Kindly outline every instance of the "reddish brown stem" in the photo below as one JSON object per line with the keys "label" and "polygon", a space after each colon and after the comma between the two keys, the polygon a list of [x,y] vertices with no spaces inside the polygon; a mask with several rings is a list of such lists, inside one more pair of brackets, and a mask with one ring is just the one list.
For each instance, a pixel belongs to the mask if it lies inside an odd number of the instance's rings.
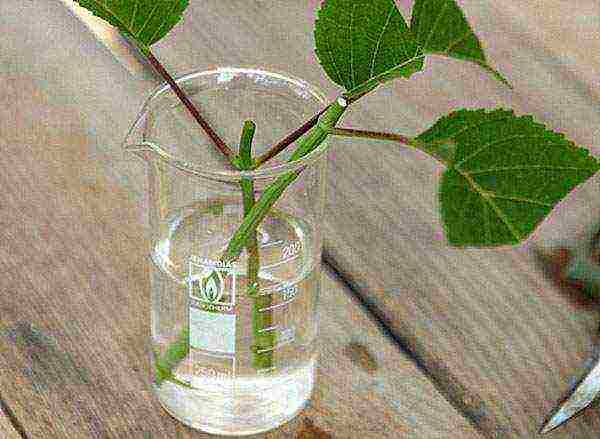
{"label": "reddish brown stem", "polygon": [[411,139],[405,136],[399,134],[383,132],[378,132],[372,131],[351,129],[345,128],[335,128],[332,133],[335,135],[350,137],[359,137],[376,139],[381,140],[388,140],[410,145]]}
{"label": "reddish brown stem", "polygon": [[197,109],[187,96],[171,76],[149,50],[145,53],[149,61],[159,74],[162,76],[186,107],[194,118],[199,124],[210,138],[215,145],[226,157],[230,157],[234,155],[234,153],[212,128],[206,120],[202,117]]}
{"label": "reddish brown stem", "polygon": [[255,161],[255,167],[258,167],[278,154],[316,125],[320,116],[326,111],[328,107],[326,107],[317,114],[316,114],[310,119],[306,121],[303,125],[292,132],[263,154],[258,157]]}

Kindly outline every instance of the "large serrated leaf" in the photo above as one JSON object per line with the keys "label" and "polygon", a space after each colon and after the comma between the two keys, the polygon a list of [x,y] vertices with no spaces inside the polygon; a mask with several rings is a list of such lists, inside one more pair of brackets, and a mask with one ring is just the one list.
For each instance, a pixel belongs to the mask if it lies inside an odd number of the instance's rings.
{"label": "large serrated leaf", "polygon": [[134,40],[142,49],[146,49],[150,46],[164,37],[179,21],[188,5],[188,0],[75,0],[80,5],[106,21]]}
{"label": "large serrated leaf", "polygon": [[516,244],[527,238],[556,205],[577,186],[591,177],[600,170],[600,161],[589,154],[589,150],[577,146],[562,134],[546,129],[543,124],[536,123],[530,115],[517,117],[511,110],[496,109],[490,111],[461,109],[439,119],[432,127],[421,134],[414,141],[415,146],[443,159],[448,167],[443,176],[440,189],[441,211],[447,238],[450,244],[456,246],[496,246],[506,244]]}
{"label": "large serrated leaf", "polygon": [[454,0],[415,0],[413,7],[411,19],[411,29],[424,53],[443,55],[476,63],[492,73],[500,81],[510,86],[506,80],[495,70],[489,66],[479,40],[471,28],[463,12]]}
{"label": "large serrated leaf", "polygon": [[349,91],[368,82],[371,89],[383,81],[396,77],[409,77],[423,67],[423,56],[404,19],[398,10],[393,0],[325,0],[318,12],[314,30],[317,56],[329,78]]}

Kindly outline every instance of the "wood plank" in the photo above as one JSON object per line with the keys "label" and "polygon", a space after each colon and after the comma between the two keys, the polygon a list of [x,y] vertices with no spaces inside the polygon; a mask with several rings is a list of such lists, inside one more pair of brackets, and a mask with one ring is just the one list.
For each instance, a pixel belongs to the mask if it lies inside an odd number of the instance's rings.
{"label": "wood plank", "polygon": [[[70,16],[57,9],[9,1],[0,5],[0,14],[19,34],[28,29],[28,44],[10,73],[0,69],[3,87],[0,91],[0,184],[4,189],[0,194],[0,292],[0,391],[29,438],[151,437],[192,438],[209,437],[183,427],[164,412],[150,393],[148,364],[149,304],[145,229],[130,195],[106,170],[111,160],[97,143],[115,133],[100,132],[104,125],[123,116],[123,96],[134,96],[120,89],[111,109],[106,107],[103,85],[95,89],[88,77],[119,73],[120,67],[75,24]],[[321,328],[321,359],[317,390],[310,406],[293,422],[263,437],[276,438],[350,437],[375,435],[379,437],[440,438],[457,433],[462,438],[481,437],[459,413],[443,398],[409,358],[403,356],[347,294],[342,285],[329,274],[324,277]],[[60,56],[44,66],[50,72],[40,81],[33,61],[49,55],[41,50],[47,35],[38,31],[52,22],[63,41],[60,48],[50,45],[53,50],[86,50],[96,62],[77,66],[84,85],[77,91],[78,84],[59,75]],[[18,38],[10,36],[6,45],[10,49],[17,49]],[[77,44],[69,46],[68,32],[78,37]],[[101,117],[92,118],[98,107],[104,110]]]}
{"label": "wood plank", "polygon": [[[488,250],[449,248],[443,237],[437,190],[443,168],[417,152],[396,149],[386,144],[354,140],[336,142],[331,167],[326,241],[329,258],[379,310],[398,335],[402,337],[452,399],[490,435],[513,437],[532,437],[546,414],[565,390],[590,350],[596,323],[595,309],[583,307],[545,278],[530,250],[536,243],[563,236],[564,222],[583,211],[588,218],[599,213],[598,176],[578,188],[553,214],[527,243],[519,247]],[[551,3],[551,14],[540,14],[538,1],[479,2],[472,0],[461,3],[485,46],[490,60],[514,84],[514,91],[508,91],[474,65],[435,57],[427,61],[428,68],[408,83],[397,80],[358,104],[362,112],[350,111],[343,125],[415,134],[455,107],[511,107],[519,114],[528,113],[598,153],[600,114],[591,90],[597,78],[592,61],[580,55],[598,52],[598,20],[586,20],[584,37],[574,34],[569,24],[584,18],[577,11],[597,8],[593,1]],[[249,63],[289,71],[323,87],[331,97],[336,95],[312,56],[311,28],[315,1],[308,5],[277,2],[263,15],[264,3],[206,1],[200,6],[191,6],[184,23],[170,38],[160,43],[156,51],[172,70],[181,72],[204,65]],[[558,432],[553,437],[587,437],[600,428],[600,419],[593,410]],[[532,22],[544,33],[527,29]],[[400,2],[405,11],[413,2]]]}
{"label": "wood plank", "polygon": [[[571,2],[559,0],[517,2],[512,0],[501,0],[491,4],[493,14],[500,11],[504,27],[519,35],[527,41],[531,41],[533,47],[542,52],[548,63],[556,64],[573,77],[572,85],[576,87],[586,87],[586,94],[596,100],[600,97],[600,92],[597,87],[599,81],[594,72],[600,68],[600,57],[590,55],[600,49],[600,43],[596,37],[600,28],[598,20],[600,13],[600,7],[597,2],[590,0],[578,0]],[[544,7],[544,12],[540,14],[540,7]]]}
{"label": "wood plank", "polygon": [[10,421],[8,417],[3,411],[0,406],[0,437],[4,439],[21,439],[21,437],[14,428]]}

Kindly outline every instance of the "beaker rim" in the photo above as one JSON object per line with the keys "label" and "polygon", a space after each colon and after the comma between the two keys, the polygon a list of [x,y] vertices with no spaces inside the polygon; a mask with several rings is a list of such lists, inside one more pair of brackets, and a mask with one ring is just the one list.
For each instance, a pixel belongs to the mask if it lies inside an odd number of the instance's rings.
{"label": "beaker rim", "polygon": [[[130,138],[143,122],[152,108],[152,103],[160,96],[171,89],[168,83],[164,82],[155,87],[144,101],[136,119],[128,132],[121,146],[127,150],[135,153],[144,151],[154,153],[158,158],[180,170],[196,176],[229,181],[238,181],[242,178],[246,177],[254,179],[271,178],[287,172],[299,170],[319,160],[329,147],[326,139],[317,148],[299,159],[292,162],[277,163],[270,166],[244,171],[233,169],[216,169],[204,167],[198,164],[184,160],[169,152],[159,144],[148,141],[137,142],[133,144],[129,142]],[[208,70],[200,69],[193,70],[174,78],[175,82],[179,83],[205,76],[228,74],[258,74],[267,76],[287,83],[304,93],[307,93],[325,108],[328,100],[320,89],[304,80],[288,73],[274,69],[267,70],[254,65],[238,65],[236,66],[217,66]]]}

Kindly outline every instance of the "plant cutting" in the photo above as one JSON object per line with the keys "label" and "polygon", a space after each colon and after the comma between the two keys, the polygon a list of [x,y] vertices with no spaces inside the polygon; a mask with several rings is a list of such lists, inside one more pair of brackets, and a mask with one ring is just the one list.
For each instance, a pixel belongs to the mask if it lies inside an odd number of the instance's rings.
{"label": "plant cutting", "polygon": [[[337,136],[373,138],[421,150],[447,167],[438,190],[444,230],[449,245],[483,247],[517,244],[527,238],[561,200],[598,171],[600,162],[586,150],[526,115],[517,116],[511,109],[456,109],[416,136],[344,128],[339,122],[355,102],[391,80],[405,81],[424,69],[428,56],[440,55],[475,63],[508,87],[508,81],[488,63],[481,44],[455,0],[414,0],[410,23],[406,21],[392,0],[324,0],[316,13],[314,33],[316,55],[327,76],[342,89],[338,97],[322,106],[286,135],[257,151],[255,137],[274,128],[275,118],[258,119],[266,99],[289,92],[296,100],[313,92],[296,93],[300,82],[261,70],[225,69],[173,78],[151,51],[151,46],[168,34],[181,18],[188,0],[75,0],[117,28],[128,37],[166,82],[146,103],[127,139],[139,130],[139,140],[126,142],[130,150],[147,160],[151,206],[153,281],[153,381],[158,397],[169,413],[191,426],[222,434],[249,434],[274,428],[294,416],[308,401],[313,385],[316,327],[314,316],[317,300],[321,240],[319,225],[322,218],[323,159],[328,139]],[[228,144],[221,135],[224,101],[234,102],[229,111],[243,115],[256,109],[253,119],[242,118],[235,144]],[[199,138],[208,138],[222,159],[218,170],[211,170],[192,144]],[[184,142],[163,135],[170,123],[181,119],[189,113],[196,127],[189,135],[190,124],[181,125],[190,138]],[[210,96],[216,96],[223,101],[216,105]]]}

